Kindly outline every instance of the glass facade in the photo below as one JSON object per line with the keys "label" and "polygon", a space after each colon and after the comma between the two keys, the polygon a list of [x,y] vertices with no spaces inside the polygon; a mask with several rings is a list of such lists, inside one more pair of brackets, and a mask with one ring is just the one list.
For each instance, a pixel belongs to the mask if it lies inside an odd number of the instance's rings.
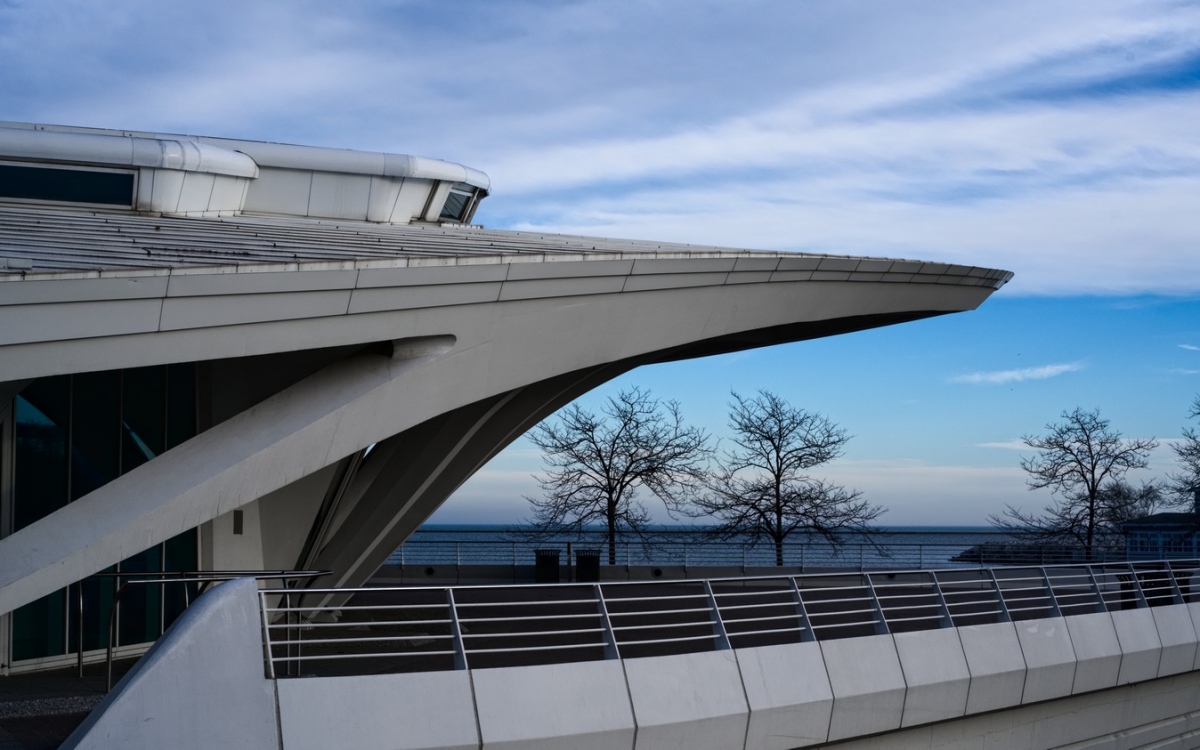
{"label": "glass facade", "polygon": [[[195,365],[182,364],[42,378],[28,384],[14,400],[12,531],[20,530],[197,434]],[[18,609],[12,615],[11,659],[17,661],[55,656],[76,651],[81,639],[84,650],[104,648],[118,579],[97,575]],[[155,640],[183,609],[185,593],[176,586],[136,586],[122,593],[117,631],[119,645]],[[106,572],[194,571],[198,564],[196,531],[192,530],[133,556]],[[80,599],[83,607],[80,627]]]}
{"label": "glass facade", "polygon": [[116,206],[132,206],[134,195],[134,173],[129,172],[90,170],[11,164],[0,164],[0,197],[29,200],[97,204]]}

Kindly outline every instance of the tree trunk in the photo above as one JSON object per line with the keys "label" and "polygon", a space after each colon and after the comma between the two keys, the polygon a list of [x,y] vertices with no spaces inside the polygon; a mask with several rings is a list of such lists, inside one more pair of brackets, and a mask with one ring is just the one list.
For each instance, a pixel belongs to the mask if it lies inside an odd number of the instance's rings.
{"label": "tree trunk", "polygon": [[617,563],[616,536],[616,519],[611,512],[608,519],[608,564],[614,567]]}
{"label": "tree trunk", "polygon": [[784,536],[776,536],[775,540],[776,560],[776,566],[784,566]]}

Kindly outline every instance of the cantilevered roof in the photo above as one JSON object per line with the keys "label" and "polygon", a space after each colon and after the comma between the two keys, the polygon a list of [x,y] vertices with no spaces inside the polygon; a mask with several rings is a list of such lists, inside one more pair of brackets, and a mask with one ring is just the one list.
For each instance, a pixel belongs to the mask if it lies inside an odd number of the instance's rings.
{"label": "cantilevered roof", "polygon": [[245,270],[279,266],[279,270],[388,267],[549,260],[599,260],[630,257],[668,258],[735,257],[775,258],[783,262],[772,270],[793,274],[812,273],[810,280],[919,281],[999,288],[1012,276],[1007,271],[919,261],[732,249],[710,246],[485,229],[476,226],[396,225],[252,215],[216,218],[149,216],[122,211],[16,206],[0,206],[0,281],[70,276],[95,277],[168,272],[172,269]]}

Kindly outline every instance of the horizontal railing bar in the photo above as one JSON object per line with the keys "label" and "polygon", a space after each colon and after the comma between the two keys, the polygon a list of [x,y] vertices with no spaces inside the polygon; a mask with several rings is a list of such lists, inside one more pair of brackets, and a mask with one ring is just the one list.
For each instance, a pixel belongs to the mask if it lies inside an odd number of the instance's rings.
{"label": "horizontal railing bar", "polygon": [[272,629],[346,628],[351,627],[360,627],[365,625],[378,626],[447,625],[452,621],[448,619],[439,619],[437,620],[404,620],[382,621],[358,622],[307,622],[299,624],[280,621],[270,623],[268,627]]}
{"label": "horizontal railing bar", "polygon": [[886,617],[888,624],[894,623],[911,622],[934,620],[939,620],[943,617],[939,613],[938,615],[918,616],[914,616],[899,618]]}
{"label": "horizontal railing bar", "polygon": [[775,629],[770,629],[728,633],[730,639],[746,636],[758,636],[779,633],[795,633],[802,632],[806,628],[779,628]]}
{"label": "horizontal railing bar", "polygon": [[702,608],[674,609],[668,610],[652,610],[621,612],[614,612],[610,611],[608,614],[610,618],[617,617],[647,616],[652,615],[679,614],[705,612],[709,612],[712,610],[706,606]]}
{"label": "horizontal railing bar", "polygon": [[493,617],[487,618],[476,618],[458,617],[459,623],[488,623],[511,622],[558,620],[593,618],[601,617],[599,613],[594,611],[586,613],[537,616]]}
{"label": "horizontal railing bar", "polygon": [[343,643],[370,642],[412,641],[421,640],[442,640],[451,639],[452,635],[424,635],[420,636],[389,636],[307,639],[284,640],[272,639],[271,646],[294,645],[305,645]]}
{"label": "horizontal railing bar", "polygon": [[494,653],[517,653],[535,651],[566,650],[586,648],[605,648],[606,644],[602,642],[594,643],[563,644],[531,647],[518,647],[491,649],[470,649],[467,651],[468,655],[472,655]]}
{"label": "horizontal railing bar", "polygon": [[661,629],[659,630],[688,627],[711,627],[713,623],[710,621],[693,621],[689,622],[624,626],[612,626],[613,632],[625,632],[642,630]]}
{"label": "horizontal railing bar", "polygon": [[743,623],[747,623],[769,621],[788,619],[800,619],[798,614],[790,615],[779,615],[751,618],[747,618],[732,620],[725,620],[725,625],[734,625]]}
{"label": "horizontal railing bar", "polygon": [[796,608],[797,604],[793,601],[787,602],[774,602],[739,605],[722,605],[718,604],[718,608],[721,612],[730,611],[735,611],[747,609],[759,609],[767,607],[789,607]]}
{"label": "horizontal railing bar", "polygon": [[528,637],[555,636],[590,633],[601,633],[606,632],[604,628],[591,628],[587,629],[577,629],[553,631],[530,631],[511,633],[461,633],[462,639],[483,638],[513,638]]}
{"label": "horizontal railing bar", "polygon": [[678,643],[702,640],[712,640],[720,637],[716,634],[707,635],[647,640],[618,640],[618,646],[627,646],[648,645],[668,643]]}
{"label": "horizontal railing bar", "polygon": [[811,628],[814,630],[839,627],[848,627],[882,623],[879,619],[872,619],[849,622],[842,622],[821,624],[811,623]]}
{"label": "horizontal railing bar", "polygon": [[454,655],[455,651],[420,651],[398,652],[385,652],[361,654],[308,655],[284,656],[272,656],[273,662],[321,660],[340,660],[409,657],[440,656]]}

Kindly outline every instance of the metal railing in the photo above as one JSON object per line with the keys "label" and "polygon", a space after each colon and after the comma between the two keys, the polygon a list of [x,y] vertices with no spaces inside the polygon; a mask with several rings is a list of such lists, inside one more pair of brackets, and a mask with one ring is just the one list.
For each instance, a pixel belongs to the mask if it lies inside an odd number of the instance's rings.
{"label": "metal railing", "polygon": [[[111,577],[120,582],[113,599],[108,621],[106,648],[106,690],[111,691],[113,684],[113,669],[116,625],[119,617],[122,595],[132,586],[168,585],[177,584],[182,585],[185,609],[190,606],[192,599],[202,594],[208,585],[250,576],[261,581],[283,581],[312,579],[331,573],[329,571],[259,570],[226,570],[201,572],[117,573],[100,573],[97,577]],[[78,664],[79,676],[83,674],[82,649]],[[190,589],[192,585],[196,586],[194,597]],[[81,597],[79,605],[82,613],[83,602]],[[120,581],[122,577],[130,580]]]}
{"label": "metal railing", "polygon": [[[773,543],[705,539],[695,534],[673,533],[658,539],[618,541],[611,553],[605,541],[593,538],[504,540],[460,538],[408,540],[386,560],[390,566],[533,566],[536,550],[558,549],[564,565],[569,564],[572,549],[600,549],[603,563],[622,566],[727,567],[736,568],[775,567],[780,558]],[[832,542],[818,537],[801,541],[786,541],[781,550],[783,566],[801,569],[851,569],[863,571],[884,568],[929,568],[1023,564],[1043,565],[1085,562],[1089,559],[1082,548],[1016,542],[999,532],[953,534],[969,541],[911,543],[895,541],[906,533],[886,532],[879,541],[865,541],[861,538]],[[1126,561],[1124,549],[1093,549],[1090,558],[1092,562]],[[922,537],[950,536],[945,534],[918,533]]]}
{"label": "metal railing", "polygon": [[[270,590],[260,591],[267,676],[428,671],[628,658],[831,639],[1013,621],[1200,601],[1200,559],[1154,562],[867,572],[721,579],[515,586]],[[346,601],[341,605],[305,606],[297,594],[337,595]]]}

